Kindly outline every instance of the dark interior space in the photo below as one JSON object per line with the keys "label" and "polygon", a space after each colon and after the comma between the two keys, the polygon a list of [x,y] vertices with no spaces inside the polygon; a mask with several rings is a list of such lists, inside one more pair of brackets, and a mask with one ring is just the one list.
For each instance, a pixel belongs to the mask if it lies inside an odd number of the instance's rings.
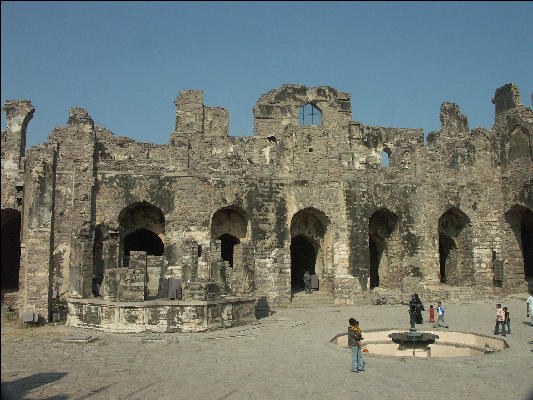
{"label": "dark interior space", "polygon": [[291,255],[291,289],[302,289],[305,287],[303,279],[303,275],[307,269],[311,275],[315,274],[315,265],[317,253],[310,239],[302,235],[292,238],[290,247]]}
{"label": "dark interior space", "polygon": [[2,293],[9,291],[14,291],[18,290],[20,261],[20,242],[21,216],[20,212],[10,209],[2,210],[1,219],[1,285]]}
{"label": "dark interior space", "polygon": [[446,283],[446,274],[448,258],[450,251],[456,248],[456,245],[453,239],[449,236],[441,233],[439,236],[439,250],[440,272],[440,279],[441,283]]}
{"label": "dark interior space", "polygon": [[148,255],[159,256],[163,255],[164,247],[163,243],[159,236],[154,233],[148,229],[142,228],[131,233],[126,236],[124,242],[124,255],[128,257],[130,251],[146,251]]}
{"label": "dark interior space", "polygon": [[370,289],[372,289],[379,286],[379,267],[384,248],[384,240],[374,235],[370,235],[369,238],[370,267]]}
{"label": "dark interior space", "polygon": [[527,210],[523,214],[521,222],[521,229],[522,249],[524,264],[524,273],[526,278],[533,278],[533,212]]}
{"label": "dark interior space", "polygon": [[239,243],[239,240],[235,237],[229,234],[225,233],[218,238],[218,240],[221,240],[221,257],[223,261],[228,261],[231,268],[233,268],[233,264],[234,246]]}

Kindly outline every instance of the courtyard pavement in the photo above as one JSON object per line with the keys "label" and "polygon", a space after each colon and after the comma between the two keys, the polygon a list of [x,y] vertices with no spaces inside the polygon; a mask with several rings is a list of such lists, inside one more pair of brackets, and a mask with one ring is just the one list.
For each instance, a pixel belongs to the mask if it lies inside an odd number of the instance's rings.
{"label": "courtyard pavement", "polygon": [[[294,308],[277,310],[273,315],[249,325],[206,333],[130,334],[112,334],[86,329],[52,326],[23,328],[2,323],[1,336],[1,376],[3,396],[8,399],[228,399],[444,399],[533,399],[533,343],[533,327],[525,321],[525,295],[479,302],[444,303],[449,330],[492,335],[495,317],[495,304],[499,301],[510,308],[513,333],[505,338],[510,348],[498,353],[471,357],[419,359],[365,355],[366,372],[351,373],[351,351],[329,342],[335,335],[346,331],[348,318],[353,316],[359,320],[362,331],[381,328],[408,329],[409,319],[407,307],[399,305],[361,306],[325,306],[308,309]],[[98,340],[88,343],[71,343],[64,339],[82,339],[89,336]],[[430,323],[423,323],[418,330],[432,330]]]}

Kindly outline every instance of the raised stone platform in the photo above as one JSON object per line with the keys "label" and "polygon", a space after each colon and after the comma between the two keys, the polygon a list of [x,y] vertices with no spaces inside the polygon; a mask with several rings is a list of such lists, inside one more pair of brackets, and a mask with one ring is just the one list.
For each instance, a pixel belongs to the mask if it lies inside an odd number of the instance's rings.
{"label": "raised stone platform", "polygon": [[197,332],[231,327],[255,321],[255,306],[257,301],[256,297],[225,297],[215,300],[154,300],[134,302],[111,302],[96,298],[92,299],[84,299],[68,298],[68,309],[67,326],[92,328],[108,332],[129,333],[148,331],[161,332]]}

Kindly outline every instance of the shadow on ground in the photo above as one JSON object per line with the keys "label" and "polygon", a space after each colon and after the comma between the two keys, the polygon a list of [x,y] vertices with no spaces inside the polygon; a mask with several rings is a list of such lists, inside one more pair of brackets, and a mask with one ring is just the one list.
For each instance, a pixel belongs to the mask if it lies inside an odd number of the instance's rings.
{"label": "shadow on ground", "polygon": [[[39,387],[59,380],[68,374],[64,372],[60,372],[58,373],[39,373],[26,377],[11,381],[5,381],[1,383],[1,394],[0,396],[1,400],[22,400],[27,393]],[[68,399],[68,396],[60,395],[49,397],[42,400],[64,400]]]}

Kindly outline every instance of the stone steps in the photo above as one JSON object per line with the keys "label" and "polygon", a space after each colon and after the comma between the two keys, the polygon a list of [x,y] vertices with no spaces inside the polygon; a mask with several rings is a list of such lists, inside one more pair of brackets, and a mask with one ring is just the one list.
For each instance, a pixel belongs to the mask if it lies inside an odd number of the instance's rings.
{"label": "stone steps", "polygon": [[289,307],[294,308],[306,308],[320,306],[333,306],[334,304],[333,300],[330,294],[326,292],[322,291],[314,291],[310,294],[306,294],[302,291],[293,294],[291,303],[290,303]]}

